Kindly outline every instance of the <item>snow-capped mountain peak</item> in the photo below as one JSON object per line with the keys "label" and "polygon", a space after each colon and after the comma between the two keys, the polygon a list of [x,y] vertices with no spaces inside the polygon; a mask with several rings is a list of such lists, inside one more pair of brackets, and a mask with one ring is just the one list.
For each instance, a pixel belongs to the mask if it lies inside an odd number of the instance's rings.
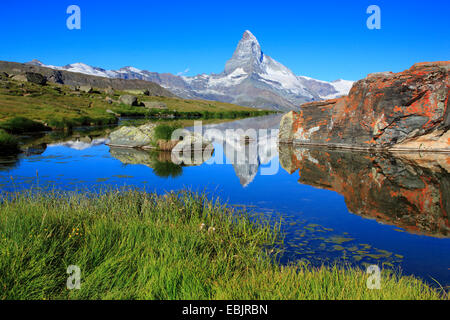
{"label": "snow-capped mountain peak", "polygon": [[232,73],[236,68],[242,68],[246,73],[251,73],[258,70],[263,60],[264,55],[262,51],[259,43],[255,36],[248,30],[244,32],[244,33],[241,39],[238,44],[236,49],[232,57],[226,64],[225,69],[225,73],[228,74]]}
{"label": "snow-capped mountain peak", "polygon": [[48,67],[54,69],[63,70],[110,78],[137,79],[155,82],[183,98],[213,100],[260,108],[266,108],[283,110],[298,109],[302,103],[319,100],[334,98],[347,94],[354,82],[340,79],[332,82],[321,81],[308,77],[295,75],[291,70],[264,53],[259,42],[252,32],[246,30],[236,48],[231,59],[226,62],[225,68],[222,73],[209,75],[203,74],[191,77],[169,74],[161,74],[144,70],[129,66],[116,70],[107,70],[90,66],[83,63],[76,63],[60,67],[44,65],[39,60],[32,60],[29,64]]}

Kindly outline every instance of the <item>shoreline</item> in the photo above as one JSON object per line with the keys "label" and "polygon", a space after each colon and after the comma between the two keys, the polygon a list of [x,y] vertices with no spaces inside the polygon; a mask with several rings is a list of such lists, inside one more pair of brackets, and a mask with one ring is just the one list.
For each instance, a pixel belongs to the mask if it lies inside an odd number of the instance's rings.
{"label": "shoreline", "polygon": [[279,145],[285,145],[290,146],[288,145],[299,147],[305,146],[310,147],[324,147],[330,149],[335,149],[372,152],[397,153],[450,153],[450,149],[428,149],[406,148],[377,148],[369,147],[355,146],[343,144],[316,143],[301,142],[291,141],[279,141]]}

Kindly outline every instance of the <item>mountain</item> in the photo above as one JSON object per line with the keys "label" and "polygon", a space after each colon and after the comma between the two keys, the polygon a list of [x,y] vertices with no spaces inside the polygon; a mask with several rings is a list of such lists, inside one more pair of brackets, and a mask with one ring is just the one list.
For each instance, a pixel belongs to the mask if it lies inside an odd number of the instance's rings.
{"label": "mountain", "polygon": [[225,69],[222,73],[209,75],[203,74],[192,77],[174,75],[169,73],[162,74],[139,69],[132,67],[125,67],[118,70],[107,70],[80,63],[75,63],[61,67],[45,65],[35,59],[28,63],[34,65],[109,78],[132,79],[144,80],[154,82],[183,98],[213,100],[238,104],[251,107],[282,110],[295,110],[300,105],[307,102],[334,98],[348,94],[353,83],[352,81],[342,80],[331,82],[322,81],[303,76],[297,76],[289,69],[264,53],[256,37],[249,31],[245,31],[232,57],[225,65]]}
{"label": "mountain", "polygon": [[38,73],[46,77],[49,82],[57,83],[72,86],[91,86],[96,88],[105,89],[111,87],[118,90],[148,90],[151,96],[176,97],[173,93],[166,89],[156,83],[137,79],[131,80],[125,80],[120,78],[110,77],[105,77],[102,73],[101,75],[98,67],[96,73],[90,69],[93,67],[86,66],[83,73],[77,72],[71,72],[66,70],[61,67],[47,66],[34,59],[32,62],[26,64],[6,61],[0,61],[0,71],[13,75],[23,74],[29,72]]}

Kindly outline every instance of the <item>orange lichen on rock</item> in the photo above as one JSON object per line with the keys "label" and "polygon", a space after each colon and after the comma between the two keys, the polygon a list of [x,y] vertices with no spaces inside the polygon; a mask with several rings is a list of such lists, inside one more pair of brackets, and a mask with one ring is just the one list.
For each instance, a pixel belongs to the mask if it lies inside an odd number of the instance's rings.
{"label": "orange lichen on rock", "polygon": [[[348,96],[332,100],[308,103],[301,106],[300,112],[293,112],[291,116],[294,122],[291,126],[291,142],[301,144],[325,144],[345,147],[368,148],[382,148],[387,149],[406,142],[410,143],[435,131],[448,131],[450,124],[450,112],[448,106],[450,61],[418,63],[409,69],[399,73],[386,72],[371,74],[354,84]],[[445,140],[445,149],[450,149],[449,141]],[[443,150],[442,140],[438,149]]]}

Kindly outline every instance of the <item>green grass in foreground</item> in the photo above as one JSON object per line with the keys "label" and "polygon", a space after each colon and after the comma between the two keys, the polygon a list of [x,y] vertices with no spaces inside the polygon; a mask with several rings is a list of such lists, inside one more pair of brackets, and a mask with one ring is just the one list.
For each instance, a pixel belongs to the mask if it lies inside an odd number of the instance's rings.
{"label": "green grass in foreground", "polygon": [[[366,288],[367,275],[359,269],[331,268],[312,268],[302,264],[280,267],[268,252],[279,236],[278,226],[271,227],[265,219],[253,224],[246,213],[236,211],[216,201],[208,201],[205,196],[191,193],[170,194],[160,196],[133,191],[116,191],[100,195],[54,194],[33,195],[21,193],[8,200],[4,199],[0,209],[0,299],[440,299],[441,295],[413,277],[398,277],[383,271],[382,290],[370,290]],[[66,290],[68,265],[78,265],[82,271],[81,290]]]}

